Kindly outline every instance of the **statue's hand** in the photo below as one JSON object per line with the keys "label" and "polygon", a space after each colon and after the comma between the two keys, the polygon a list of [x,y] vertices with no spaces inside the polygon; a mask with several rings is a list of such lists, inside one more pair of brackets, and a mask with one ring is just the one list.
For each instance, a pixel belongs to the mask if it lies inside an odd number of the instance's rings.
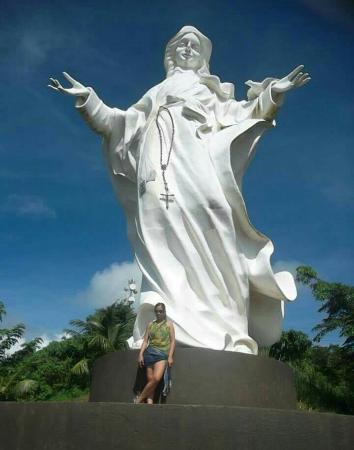
{"label": "statue's hand", "polygon": [[72,84],[72,88],[64,88],[61,84],[57,79],[50,78],[50,84],[47,86],[57,91],[65,93],[74,96],[83,98],[87,98],[90,93],[90,90],[79,82],[72,78],[68,73],[64,72],[63,73],[64,77]]}
{"label": "statue's hand", "polygon": [[308,73],[303,73],[302,70],[305,67],[302,65],[300,65],[297,67],[285,77],[277,81],[271,86],[272,92],[279,93],[283,93],[291,89],[303,86],[311,79]]}

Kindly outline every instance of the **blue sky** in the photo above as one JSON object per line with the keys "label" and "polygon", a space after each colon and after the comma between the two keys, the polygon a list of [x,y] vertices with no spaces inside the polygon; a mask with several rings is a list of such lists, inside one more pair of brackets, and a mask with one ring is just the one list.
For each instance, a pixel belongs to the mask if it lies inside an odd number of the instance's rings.
{"label": "blue sky", "polygon": [[[125,234],[125,218],[114,197],[101,154],[100,139],[89,130],[74,109],[72,99],[46,88],[49,76],[60,77],[65,70],[86,85],[93,86],[107,104],[125,109],[142,96],[144,92],[164,78],[163,53],[166,41],[185,24],[195,25],[213,41],[211,72],[235,84],[237,100],[244,98],[246,90],[243,82],[249,79],[260,81],[267,76],[284,76],[298,64],[303,63],[313,78],[308,85],[289,94],[278,118],[278,126],[262,138],[256,157],[245,178],[244,191],[250,217],[254,225],[272,239],[276,249],[272,260],[276,267],[294,269],[298,264],[312,265],[324,279],[353,284],[353,183],[354,105],[353,74],[354,14],[346,2],[303,0],[273,2],[265,0],[231,1],[117,1],[3,1],[0,22],[0,159],[0,297],[5,303],[8,312],[5,327],[21,321],[27,325],[27,338],[40,335],[54,338],[74,318],[83,318],[95,308],[110,303],[120,296],[128,278],[136,275],[131,249]],[[308,333],[319,320],[318,305],[302,287],[297,300],[286,308],[285,328],[296,328]],[[335,342],[336,336],[329,336],[323,343]]]}

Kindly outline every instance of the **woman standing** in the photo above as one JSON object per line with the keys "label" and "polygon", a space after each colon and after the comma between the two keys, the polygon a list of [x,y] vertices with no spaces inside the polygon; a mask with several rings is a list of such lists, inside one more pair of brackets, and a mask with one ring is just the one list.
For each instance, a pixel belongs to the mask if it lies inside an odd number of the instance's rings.
{"label": "woman standing", "polygon": [[145,403],[153,404],[154,393],[167,368],[172,367],[173,361],[173,356],[175,348],[175,335],[173,323],[166,318],[166,309],[164,303],[157,303],[154,308],[156,319],[148,324],[144,337],[143,343],[140,350],[138,360],[140,367],[146,367],[147,383],[137,400],[137,403]]}

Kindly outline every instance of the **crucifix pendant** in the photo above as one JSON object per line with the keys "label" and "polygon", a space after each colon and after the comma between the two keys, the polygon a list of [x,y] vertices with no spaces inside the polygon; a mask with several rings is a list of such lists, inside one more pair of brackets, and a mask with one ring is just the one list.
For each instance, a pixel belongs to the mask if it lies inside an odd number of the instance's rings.
{"label": "crucifix pendant", "polygon": [[164,183],[165,193],[161,193],[160,196],[160,200],[165,202],[166,209],[169,209],[169,203],[175,202],[174,201],[174,194],[169,194],[169,190],[168,185],[165,174],[166,168],[167,170],[167,165],[163,164],[161,164],[162,174],[163,181]]}
{"label": "crucifix pendant", "polygon": [[165,202],[166,208],[167,209],[169,209],[169,203],[175,202],[174,201],[174,194],[169,194],[167,190],[166,193],[159,194],[161,195],[160,200]]}

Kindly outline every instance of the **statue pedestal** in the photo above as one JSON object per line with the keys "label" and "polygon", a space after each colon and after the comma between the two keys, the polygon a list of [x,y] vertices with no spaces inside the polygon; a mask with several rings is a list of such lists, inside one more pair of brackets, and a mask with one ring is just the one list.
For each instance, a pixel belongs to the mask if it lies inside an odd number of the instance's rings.
{"label": "statue pedestal", "polygon": [[[174,357],[175,362],[172,371],[172,387],[171,392],[167,399],[167,404],[236,406],[287,409],[296,409],[296,394],[294,386],[292,370],[286,365],[274,359],[239,353],[226,352],[195,348],[177,348]],[[95,365],[91,382],[90,401],[101,402],[131,402],[134,395],[132,390],[137,369],[138,351],[122,351],[108,354],[98,360]]]}

